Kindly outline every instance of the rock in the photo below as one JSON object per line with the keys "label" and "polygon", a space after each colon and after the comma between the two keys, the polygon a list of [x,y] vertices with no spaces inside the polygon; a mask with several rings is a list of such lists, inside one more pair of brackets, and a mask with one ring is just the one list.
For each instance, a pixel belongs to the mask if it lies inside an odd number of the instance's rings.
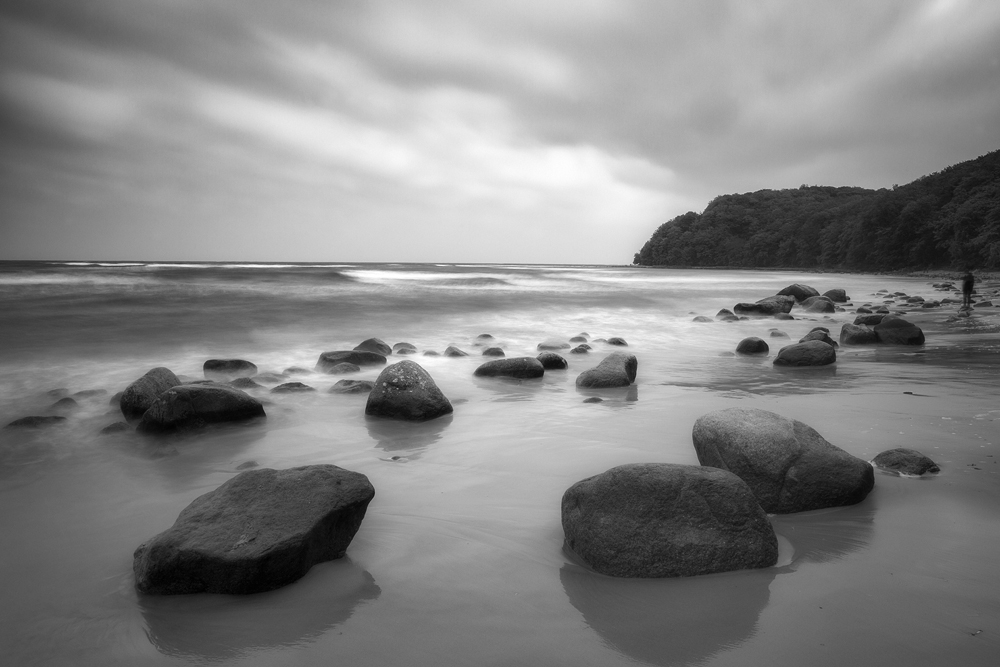
{"label": "rock", "polygon": [[619,352],[615,352],[609,355],[594,368],[584,371],[576,380],[576,386],[588,388],[603,388],[628,386],[635,380],[637,369],[637,361],[636,356]]}
{"label": "rock", "polygon": [[316,366],[317,371],[325,373],[331,373],[333,368],[340,364],[346,363],[355,365],[359,367],[371,365],[383,365],[387,363],[386,356],[375,352],[350,350],[352,351],[335,351],[325,352],[321,354]]}
{"label": "rock", "polygon": [[623,338],[617,337],[611,337],[606,340],[607,345],[620,346],[628,346],[628,344]]}
{"label": "rock", "polygon": [[846,290],[839,288],[835,288],[829,290],[821,295],[836,303],[845,303],[849,301],[849,298],[846,294]]}
{"label": "rock", "polygon": [[302,367],[293,366],[293,367],[286,368],[282,373],[287,376],[296,375],[305,375],[314,372]]}
{"label": "rock", "polygon": [[469,354],[458,348],[454,346],[448,346],[444,352],[444,356],[449,357],[464,357],[469,356]]}
{"label": "rock", "polygon": [[560,355],[553,352],[541,352],[536,358],[542,365],[545,370],[560,370],[568,368],[568,363],[566,359]]}
{"label": "rock", "polygon": [[277,386],[271,389],[271,393],[290,393],[309,392],[316,391],[315,388],[300,382],[289,382]]}
{"label": "rock", "polygon": [[138,420],[163,392],[172,387],[180,385],[180,381],[174,373],[165,367],[158,367],[150,370],[143,376],[133,382],[123,391],[119,402],[121,410],[126,420]]}
{"label": "rock", "polygon": [[216,489],[198,497],[181,512],[173,526],[135,549],[133,567],[137,591],[146,594],[175,594],[204,593],[249,594],[278,588],[301,578],[314,564],[342,557],[361,524],[374,490],[366,476],[327,464],[277,470],[266,468],[243,471]]}
{"label": "rock", "polygon": [[707,323],[715,321],[707,316],[698,316],[694,317],[692,321],[700,323]]}
{"label": "rock", "polygon": [[981,308],[992,307],[994,306],[993,302],[989,300],[981,301],[974,303],[973,305],[974,308]]}
{"label": "rock", "polygon": [[853,323],[855,325],[873,326],[880,323],[885,316],[885,314],[876,313],[874,314],[859,314],[855,319]]}
{"label": "rock", "polygon": [[337,382],[329,389],[330,393],[354,394],[361,393],[370,393],[375,385],[372,381],[362,380],[350,380],[344,379]]}
{"label": "rock", "polygon": [[65,397],[60,399],[49,407],[47,411],[63,414],[67,414],[78,410],[80,407],[79,403],[74,399],[70,397]]}
{"label": "rock", "polygon": [[769,351],[769,347],[765,341],[757,337],[747,337],[740,341],[736,349],[736,354],[751,355],[766,355]]}
{"label": "rock", "polygon": [[424,421],[436,418],[453,412],[453,407],[434,382],[430,375],[420,366],[414,362],[406,360],[392,365],[383,370],[374,383],[374,387],[369,395],[365,411],[366,415],[413,421]]}
{"label": "rock", "polygon": [[713,468],[665,463],[622,465],[576,483],[564,493],[561,505],[562,522],[567,546],[598,573],[620,577],[676,577],[772,566],[777,562],[778,546],[774,531],[747,484],[731,473]]}
{"label": "rock", "polygon": [[544,375],[544,367],[538,359],[530,357],[518,357],[520,358],[499,359],[483,363],[475,371],[473,375],[487,377],[539,378]]}
{"label": "rock", "polygon": [[482,356],[501,357],[505,357],[505,353],[504,350],[498,347],[491,347],[484,349]]}
{"label": "rock", "polygon": [[874,326],[874,330],[880,344],[891,345],[922,345],[925,341],[924,334],[920,328],[908,321],[896,316],[887,316],[878,324]]}
{"label": "rock", "polygon": [[210,423],[238,422],[266,416],[262,404],[257,400],[239,389],[219,384],[192,384],[173,387],[163,392],[144,414],[137,427],[138,431],[146,433],[162,433],[202,427]]}
{"label": "rock", "polygon": [[833,302],[823,297],[818,296],[807,299],[801,304],[807,313],[829,313],[836,312],[836,308]]}
{"label": "rock", "polygon": [[579,345],[576,347],[570,350],[570,354],[585,354],[589,353],[592,348],[589,344],[584,343]]}
{"label": "rock", "polygon": [[819,292],[810,286],[799,284],[792,284],[776,293],[779,295],[792,295],[799,303],[812,296],[818,296]]}
{"label": "rock", "polygon": [[588,338],[583,335],[578,335],[569,339],[569,343],[588,343]]}
{"label": "rock", "polygon": [[830,337],[827,329],[814,329],[808,333],[799,340],[799,343],[804,343],[809,341],[816,340],[827,344],[834,348],[839,347],[839,344]]}
{"label": "rock", "polygon": [[789,338],[788,334],[782,331],[778,330],[772,330],[769,335],[772,338]]}
{"label": "rock", "polygon": [[336,374],[334,375],[353,373],[361,371],[361,367],[355,364],[349,363],[340,363],[331,367],[327,370],[327,374]]}
{"label": "rock", "polygon": [[237,378],[225,384],[241,390],[262,388],[262,385],[258,383],[253,379],[244,377],[245,378]]}
{"label": "rock", "polygon": [[398,342],[392,346],[391,351],[395,353],[402,354],[407,354],[416,353],[417,349],[413,344],[406,342]]}
{"label": "rock", "polygon": [[855,504],[863,500],[874,486],[874,474],[871,465],[826,441],[820,434],[805,424],[761,409],[745,408],[729,408],[708,413],[696,420],[693,430],[693,440],[700,464],[730,471],[746,482],[765,511],[771,513],[788,513]]}
{"label": "rock", "polygon": [[872,345],[877,344],[878,340],[874,330],[865,325],[858,325],[846,323],[842,326],[839,338],[842,345]]}
{"label": "rock", "polygon": [[904,448],[896,448],[879,453],[870,463],[881,469],[892,471],[900,474],[918,476],[927,473],[940,473],[940,467],[932,460],[918,451]]}
{"label": "rock", "polygon": [[67,421],[66,418],[61,416],[27,416],[15,420],[7,424],[4,428],[41,428]]}
{"label": "rock", "polygon": [[210,359],[205,361],[203,367],[204,377],[209,380],[225,382],[242,377],[252,377],[257,374],[258,370],[256,365],[248,361],[241,359]]}
{"label": "rock", "polygon": [[723,308],[716,314],[715,318],[718,320],[727,321],[731,321],[738,320],[738,317],[731,311],[729,309]]}
{"label": "rock", "polygon": [[371,352],[385,356],[391,355],[393,351],[391,347],[379,338],[369,338],[364,341],[355,347],[352,351],[362,351]]}
{"label": "rock", "polygon": [[124,391],[119,391],[112,395],[112,396],[109,400],[109,406],[114,407],[120,409],[121,401]]}
{"label": "rock", "polygon": [[106,426],[100,430],[100,434],[104,435],[118,433],[132,430],[132,427],[127,422],[119,421]]}
{"label": "rock", "polygon": [[861,314],[871,314],[872,312],[870,308],[865,306],[862,306],[857,308],[856,313]]}
{"label": "rock", "polygon": [[784,303],[770,301],[761,303],[737,303],[734,307],[734,312],[738,315],[749,315],[763,317],[767,317],[786,312]]}
{"label": "rock", "polygon": [[288,379],[288,375],[271,372],[259,374],[252,379],[258,383],[279,384],[284,382]]}
{"label": "rock", "polygon": [[590,397],[581,401],[584,403],[599,403],[603,402],[604,399],[600,397]]}
{"label": "rock", "polygon": [[791,320],[795,319],[793,316],[787,313],[777,313],[774,317],[774,319],[781,320]]}
{"label": "rock", "polygon": [[819,366],[833,364],[836,360],[836,352],[833,347],[821,341],[812,340],[802,343],[798,343],[781,348],[773,362],[774,366]]}
{"label": "rock", "polygon": [[548,339],[538,344],[536,349],[539,351],[544,351],[568,349],[572,346],[568,343],[558,339]]}
{"label": "rock", "polygon": [[441,354],[436,351],[432,350],[426,350],[423,354],[423,356],[434,357],[441,356],[439,355]]}
{"label": "rock", "polygon": [[772,303],[780,306],[779,312],[789,313],[796,302],[795,298],[789,295],[772,295],[759,300],[755,303],[760,304]]}
{"label": "rock", "polygon": [[92,398],[105,395],[108,393],[106,389],[92,389],[86,390],[79,391],[73,394],[73,397],[83,399]]}

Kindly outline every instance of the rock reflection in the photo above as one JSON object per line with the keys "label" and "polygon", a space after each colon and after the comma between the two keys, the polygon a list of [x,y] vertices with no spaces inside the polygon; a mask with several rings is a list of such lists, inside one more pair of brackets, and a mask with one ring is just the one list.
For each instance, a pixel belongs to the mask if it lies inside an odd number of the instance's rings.
{"label": "rock reflection", "polygon": [[316,566],[302,580],[276,591],[244,596],[202,594],[170,596],[139,596],[139,602],[150,642],[163,654],[176,657],[220,660],[244,657],[256,651],[281,646],[298,645],[313,641],[349,618],[360,604],[377,599],[381,591],[370,574],[346,558]]}
{"label": "rock reflection", "polygon": [[568,562],[560,571],[560,579],[571,604],[582,613],[587,624],[612,648],[635,660],[654,665],[672,666],[698,663],[717,653],[735,648],[754,634],[759,616],[769,602],[769,585],[779,571],[775,568],[671,579],[632,579],[608,577]]}
{"label": "rock reflection", "polygon": [[637,384],[633,384],[626,387],[612,388],[592,388],[576,387],[577,393],[586,398],[590,398],[597,397],[602,399],[601,403],[609,407],[626,407],[631,403],[639,401],[639,388]]}
{"label": "rock reflection", "polygon": [[368,416],[364,418],[369,435],[377,442],[376,447],[388,452],[408,452],[408,458],[416,458],[424,449],[440,440],[445,429],[452,423],[453,416],[451,414],[424,422],[412,422]]}
{"label": "rock reflection", "polygon": [[851,553],[867,548],[871,541],[874,529],[875,504],[870,498],[857,505],[772,516],[771,520],[776,533],[788,540],[793,549],[791,568],[802,562],[822,563],[837,560]]}
{"label": "rock reflection", "polygon": [[484,377],[474,376],[473,381],[478,388],[488,391],[495,395],[494,401],[501,402],[529,401],[536,397],[544,390],[545,386],[541,378],[534,378],[524,379],[505,377]]}

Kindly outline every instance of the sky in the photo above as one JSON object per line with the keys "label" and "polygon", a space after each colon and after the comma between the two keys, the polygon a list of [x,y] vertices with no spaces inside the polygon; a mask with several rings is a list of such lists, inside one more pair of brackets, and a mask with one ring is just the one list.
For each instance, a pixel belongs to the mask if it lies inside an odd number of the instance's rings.
{"label": "sky", "polygon": [[627,264],[659,224],[690,210],[700,212],[717,195],[807,184],[891,187],[1000,148],[1000,3],[995,0],[731,0],[327,0],[0,0],[0,260],[120,260],[576,263]]}

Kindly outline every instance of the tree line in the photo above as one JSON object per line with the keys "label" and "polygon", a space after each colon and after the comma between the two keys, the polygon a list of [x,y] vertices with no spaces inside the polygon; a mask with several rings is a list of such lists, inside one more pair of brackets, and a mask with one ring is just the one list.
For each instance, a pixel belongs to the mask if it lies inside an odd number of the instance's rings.
{"label": "tree line", "polygon": [[662,224],[634,257],[634,264],[657,266],[835,269],[848,270],[964,269],[1000,270],[1000,149],[894,188],[875,190],[853,187],[801,186],[797,189],[769,190],[720,196],[712,200],[701,215],[691,211]]}

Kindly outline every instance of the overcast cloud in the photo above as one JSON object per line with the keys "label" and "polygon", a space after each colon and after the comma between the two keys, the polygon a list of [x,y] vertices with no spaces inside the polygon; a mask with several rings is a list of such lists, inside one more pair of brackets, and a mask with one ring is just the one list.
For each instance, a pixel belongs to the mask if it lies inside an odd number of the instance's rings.
{"label": "overcast cloud", "polygon": [[963,0],[804,2],[800,0],[684,2],[605,0],[386,0],[319,2],[308,0],[4,0],[0,6],[0,259],[132,259],[626,263],[660,223],[688,210],[700,211],[717,194],[814,184],[889,187],[1000,148],[1000,2]]}

